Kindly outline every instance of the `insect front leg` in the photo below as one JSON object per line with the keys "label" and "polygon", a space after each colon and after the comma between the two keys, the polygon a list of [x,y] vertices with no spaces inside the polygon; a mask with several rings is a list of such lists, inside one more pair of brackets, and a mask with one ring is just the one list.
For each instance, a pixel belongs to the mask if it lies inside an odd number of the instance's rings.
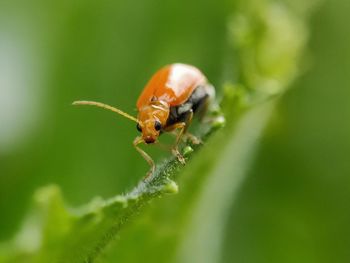
{"label": "insect front leg", "polygon": [[[186,131],[181,138],[184,142],[189,141],[194,145],[202,144],[203,142],[198,138],[194,135]],[[178,131],[177,133],[175,130],[170,132],[168,133],[176,138],[178,135]]]}
{"label": "insect front leg", "polygon": [[188,129],[192,121],[194,113],[193,114],[193,110],[190,110],[188,113],[185,124],[186,124],[182,135],[181,138],[185,139],[184,140],[184,141],[188,140],[193,144],[195,145],[203,143],[202,142],[202,141],[192,134],[188,132]]}
{"label": "insect front leg", "polygon": [[197,145],[202,143],[202,141],[192,134],[188,132],[187,133],[188,128],[190,125],[192,121],[193,117],[194,114],[192,110],[189,113],[189,115],[186,122],[186,127],[184,133],[184,137],[189,140],[190,140],[192,144]]}
{"label": "insect front leg", "polygon": [[183,156],[180,153],[178,149],[178,146],[180,142],[182,136],[186,127],[186,123],[184,122],[180,122],[176,123],[166,127],[163,131],[170,132],[180,129],[176,136],[175,144],[173,146],[171,150],[172,154],[177,157],[178,160],[183,164],[185,164],[185,160]]}
{"label": "insect front leg", "polygon": [[182,136],[186,128],[186,123],[184,122],[180,122],[182,123],[177,123],[172,126],[173,129],[179,129],[179,131],[177,135],[175,143],[172,149],[172,154],[176,156],[180,163],[185,164],[185,160],[183,156],[180,153],[178,149],[178,146],[180,142]]}
{"label": "insect front leg", "polygon": [[154,173],[155,169],[155,164],[152,158],[144,151],[139,147],[137,146],[141,143],[143,143],[143,141],[142,137],[136,137],[134,141],[133,140],[133,145],[135,148],[148,163],[151,167],[151,168],[147,174],[144,179],[148,178],[150,175]]}

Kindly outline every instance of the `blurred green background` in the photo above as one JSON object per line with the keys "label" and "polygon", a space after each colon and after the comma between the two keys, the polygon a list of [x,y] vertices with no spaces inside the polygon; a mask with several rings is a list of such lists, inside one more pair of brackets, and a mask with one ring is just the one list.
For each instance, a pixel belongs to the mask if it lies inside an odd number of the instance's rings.
{"label": "blurred green background", "polygon": [[[95,108],[74,108],[69,104],[76,99],[96,100],[115,105],[128,112],[135,113],[135,100],[150,76],[161,66],[175,62],[189,63],[198,66],[219,90],[223,83],[236,80],[234,55],[230,54],[227,27],[237,1],[166,1],[152,0],[135,2],[129,1],[34,1],[1,1],[0,7],[0,240],[7,240],[17,231],[30,202],[33,193],[38,187],[53,183],[61,186],[66,202],[73,206],[85,204],[95,196],[109,197],[130,190],[144,174],[148,166],[130,144],[137,133],[133,123]],[[348,203],[350,199],[350,100],[350,32],[348,14],[350,2],[346,0],[322,2],[314,11],[309,22],[310,39],[301,70],[303,74],[279,102],[274,114],[263,136],[257,156],[230,212],[222,254],[222,262],[350,262],[350,211]],[[167,154],[152,148],[151,154],[159,159]],[[305,3],[296,0],[290,8],[301,8]]]}

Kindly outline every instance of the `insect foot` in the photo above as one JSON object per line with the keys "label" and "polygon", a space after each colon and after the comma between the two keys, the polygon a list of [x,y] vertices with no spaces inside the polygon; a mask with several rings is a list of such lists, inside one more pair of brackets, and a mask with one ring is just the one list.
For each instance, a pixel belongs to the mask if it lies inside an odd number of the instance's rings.
{"label": "insect foot", "polygon": [[172,154],[177,157],[178,161],[182,164],[185,165],[186,163],[185,159],[180,153],[177,148],[173,148],[175,149],[172,149]]}

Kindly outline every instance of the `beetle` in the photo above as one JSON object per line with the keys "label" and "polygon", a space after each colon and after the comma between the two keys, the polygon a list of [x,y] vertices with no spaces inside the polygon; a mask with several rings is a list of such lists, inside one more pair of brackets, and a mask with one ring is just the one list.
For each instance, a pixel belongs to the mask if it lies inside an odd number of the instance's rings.
{"label": "beetle", "polygon": [[158,138],[162,133],[167,132],[178,131],[176,137],[172,152],[182,164],[185,164],[185,160],[178,150],[178,146],[184,135],[191,139],[193,143],[199,143],[199,140],[187,132],[194,115],[198,115],[201,119],[207,110],[208,106],[215,96],[215,90],[201,71],[195,67],[187,64],[176,63],[165,66],[156,72],[145,86],[136,103],[138,114],[136,118],[116,108],[103,103],[92,101],[75,101],[72,105],[91,105],[107,109],[119,114],[137,123],[136,128],[142,134],[134,139],[133,145],[151,167],[146,178],[154,172],[155,168],[155,164],[152,158],[143,150],[139,146],[141,143],[150,144],[156,143]]}

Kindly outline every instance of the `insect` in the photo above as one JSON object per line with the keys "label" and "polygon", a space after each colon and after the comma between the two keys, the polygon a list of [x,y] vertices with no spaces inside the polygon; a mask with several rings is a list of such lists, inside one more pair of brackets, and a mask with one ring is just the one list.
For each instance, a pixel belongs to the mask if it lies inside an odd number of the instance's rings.
{"label": "insect", "polygon": [[139,146],[141,143],[150,144],[156,143],[159,136],[163,133],[177,131],[175,143],[172,148],[172,152],[182,164],[185,164],[185,159],[180,153],[178,149],[179,144],[185,135],[195,143],[200,141],[190,134],[187,131],[195,114],[202,118],[207,110],[210,101],[215,97],[215,91],[212,85],[208,83],[207,79],[200,70],[193,66],[184,64],[177,63],[163,67],[154,74],[143,90],[136,103],[138,114],[136,118],[114,107],[99,102],[89,101],[75,101],[72,105],[91,105],[107,109],[119,114],[137,123],[136,128],[142,134],[134,139],[133,145],[151,167],[146,177],[152,174],[155,169],[155,164],[151,157],[143,150]]}

